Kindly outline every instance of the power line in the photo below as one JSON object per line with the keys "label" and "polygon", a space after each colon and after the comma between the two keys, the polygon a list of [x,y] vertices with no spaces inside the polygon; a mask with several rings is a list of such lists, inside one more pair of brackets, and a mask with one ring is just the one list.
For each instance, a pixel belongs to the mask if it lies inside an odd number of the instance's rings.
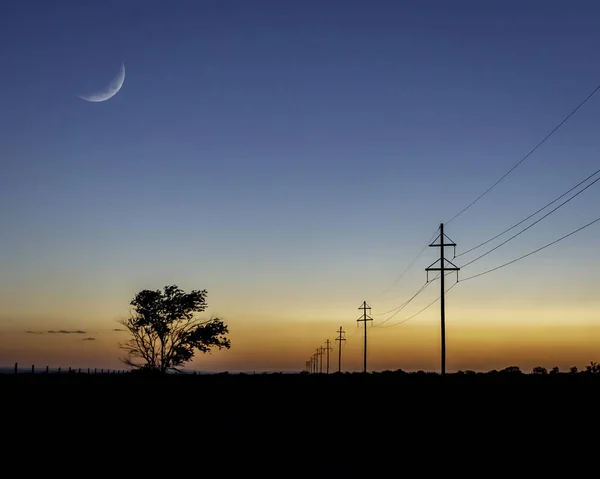
{"label": "power line", "polygon": [[[435,278],[423,284],[419,290],[410,298],[399,306],[384,313],[373,313],[376,314],[386,314],[394,312],[394,314],[382,322],[375,325],[372,327],[392,327],[411,319],[425,310],[441,298],[441,296],[414,315],[400,322],[385,326],[382,325],[390,320],[400,312],[413,300],[432,282],[439,278],[439,274]],[[557,201],[594,176],[600,173],[600,169],[595,172],[542,208],[518,223],[512,226],[493,238],[467,251],[455,256],[457,257],[461,256],[480,247],[514,228],[525,221]],[[494,248],[483,255],[462,266],[463,268],[467,266],[505,244],[537,223],[587,189],[595,183],[600,180],[600,178],[598,178],[577,193],[542,217],[504,242]],[[545,246],[512,261],[482,273],[460,280],[465,281],[487,273],[508,265],[552,245],[589,226],[600,220],[599,218]]]}
{"label": "power line", "polygon": [[559,200],[594,176],[600,173],[600,169],[595,172],[553,200],[527,217],[493,237],[463,252],[456,255],[455,258],[465,255],[472,251],[481,247],[508,232],[534,216],[542,211]]}
{"label": "power line", "polygon": [[[424,283],[421,287],[411,298],[401,305],[393,310],[392,311],[396,311],[392,315],[381,322],[372,327],[379,327],[384,324],[395,316],[399,313],[426,288],[433,280]],[[436,277],[434,280],[438,278]]]}
{"label": "power line", "polygon": [[[392,309],[385,312],[379,313],[371,313],[374,315],[379,315],[377,316],[386,315],[390,313],[397,312],[397,310],[402,309],[411,301],[415,298],[417,294],[418,294],[427,286],[429,282],[425,282],[417,292],[410,298],[400,305]],[[436,279],[438,278],[433,278]]]}
{"label": "power line", "polygon": [[[427,248],[429,243],[434,239],[437,233],[437,228],[431,238],[422,248],[414,259],[393,282],[388,288],[378,295],[373,298],[369,302],[382,296],[392,289],[402,278],[415,263]],[[379,313],[382,314],[387,314],[385,313]]]}
{"label": "power line", "polygon": [[[441,277],[441,273],[438,273],[438,275],[432,279],[427,281],[410,299],[398,307],[390,311],[397,311],[393,315],[381,322],[376,325],[371,326],[375,328],[380,327],[395,316],[400,312],[413,300],[430,284]],[[454,271],[450,271],[443,276],[447,276]]]}
{"label": "power line", "polygon": [[[382,326],[385,328],[397,326],[406,322],[414,318],[422,313],[434,304],[441,299],[441,295],[434,300],[428,304],[423,308],[416,313],[406,318],[399,322],[391,324],[392,325]],[[455,286],[460,282],[458,281],[454,282],[450,287],[445,290],[445,293],[447,293]],[[461,280],[461,282],[463,281],[465,280]]]}
{"label": "power line", "polygon": [[461,279],[460,282],[463,282],[483,275],[499,269],[509,265],[518,261],[534,254],[565,239],[570,236],[588,227],[599,221],[600,221],[600,217],[596,219],[558,239],[524,255],[501,265],[478,274],[465,278]]}
{"label": "power line", "polygon": [[558,209],[570,201],[597,182],[600,181],[600,177],[591,183],[562,203],[528,226],[522,230],[518,232],[506,240],[485,253],[467,263],[462,266],[463,268],[471,264],[497,249],[510,241],[533,226],[538,223]]}
{"label": "power line", "polygon": [[359,330],[360,332],[360,328],[358,323],[357,322],[356,327],[353,333],[347,338],[348,340],[352,338]]}
{"label": "power line", "polygon": [[470,208],[488,193],[512,172],[532,154],[556,132],[563,125],[600,89],[600,85],[598,85],[592,92],[547,135],[530,151],[498,180],[473,201],[457,213],[457,214],[445,223],[448,224]]}

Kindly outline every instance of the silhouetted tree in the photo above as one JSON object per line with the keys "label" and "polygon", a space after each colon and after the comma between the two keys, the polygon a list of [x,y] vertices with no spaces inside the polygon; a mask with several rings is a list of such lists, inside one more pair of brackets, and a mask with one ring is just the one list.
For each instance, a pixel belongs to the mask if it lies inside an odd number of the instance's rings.
{"label": "silhouetted tree", "polygon": [[205,310],[207,306],[206,300],[207,290],[193,290],[187,294],[174,285],[164,287],[163,291],[144,290],[138,293],[130,303],[135,308],[128,318],[118,321],[131,333],[132,338],[119,347],[128,353],[121,361],[136,369],[162,373],[174,370],[193,358],[196,350],[205,353],[215,347],[219,349],[230,348],[230,342],[227,338],[228,328],[218,317],[205,320],[197,319],[194,314]]}
{"label": "silhouetted tree", "polygon": [[552,374],[558,374],[560,371],[559,367],[556,366],[552,368],[549,373]]}
{"label": "silhouetted tree", "polygon": [[569,368],[569,372],[572,374],[574,374],[578,373],[578,368],[575,366],[573,366]]}
{"label": "silhouetted tree", "polygon": [[500,371],[502,373],[521,374],[523,374],[522,373],[521,369],[517,366],[510,366],[505,368]]}
{"label": "silhouetted tree", "polygon": [[600,363],[594,362],[593,361],[589,363],[591,364],[586,366],[586,371],[587,373],[596,374],[600,374]]}
{"label": "silhouetted tree", "polygon": [[548,372],[546,368],[539,366],[535,367],[534,367],[532,371],[532,374],[540,374],[544,375],[549,373]]}

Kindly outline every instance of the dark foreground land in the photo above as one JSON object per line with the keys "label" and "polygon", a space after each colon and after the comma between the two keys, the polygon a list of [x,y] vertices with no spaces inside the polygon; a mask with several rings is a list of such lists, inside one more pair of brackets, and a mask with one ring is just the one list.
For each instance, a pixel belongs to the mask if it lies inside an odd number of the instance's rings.
{"label": "dark foreground land", "polygon": [[288,373],[264,373],[246,374],[242,373],[190,374],[170,374],[164,375],[134,372],[104,374],[68,373],[0,374],[0,386],[5,391],[16,391],[33,386],[76,386],[80,388],[92,390],[98,387],[102,388],[155,387],[162,391],[191,390],[197,388],[204,391],[232,391],[257,393],[278,390],[312,391],[313,388],[333,388],[356,392],[370,390],[374,392],[428,386],[492,386],[497,385],[512,386],[552,385],[557,386],[600,385],[600,373],[579,372],[575,373],[552,373],[546,374],[493,372],[483,373],[448,373],[443,376],[438,373],[393,371],[368,373],[334,373],[328,374]]}
{"label": "dark foreground land", "polygon": [[362,409],[369,410],[412,402],[417,407],[437,401],[445,401],[442,408],[485,407],[489,410],[499,407],[536,401],[546,404],[562,402],[580,395],[588,402],[597,403],[600,398],[600,373],[581,372],[536,374],[519,372],[449,373],[444,376],[437,373],[393,371],[371,373],[293,374],[272,373],[246,374],[177,374],[159,375],[143,373],[101,374],[72,373],[0,374],[0,390],[4,399],[26,397],[28,403],[51,400],[55,404],[62,400],[64,404],[102,401],[108,404],[128,403],[142,408],[156,401],[202,407],[206,402],[227,411],[226,417],[234,415],[255,416],[262,410],[267,416],[280,417],[290,410],[296,411],[296,416],[303,411],[313,411],[316,415],[334,408],[356,412]]}
{"label": "dark foreground land", "polygon": [[[16,393],[35,390],[49,391],[53,389],[57,395],[65,391],[94,394],[100,390],[105,392],[121,390],[136,391],[141,394],[149,388],[153,388],[153,394],[183,394],[199,392],[226,397],[229,401],[233,398],[249,398],[278,393],[290,393],[290,399],[304,395],[329,393],[368,394],[372,397],[393,392],[408,391],[415,393],[431,386],[448,388],[454,386],[477,386],[480,391],[482,386],[524,386],[557,386],[562,389],[580,386],[600,386],[600,374],[585,372],[572,373],[536,374],[495,372],[483,373],[449,373],[444,376],[436,373],[393,371],[371,373],[293,374],[274,373],[242,374],[221,373],[217,374],[173,374],[161,375],[144,373],[96,374],[74,373],[0,374],[0,386],[5,393]],[[55,389],[59,385],[67,388]]]}
{"label": "dark foreground land", "polygon": [[[258,467],[251,461],[236,462],[234,454],[252,450],[262,468],[278,470],[282,450],[294,457],[293,470],[286,477],[297,477],[296,468],[311,461],[320,464],[325,456],[330,459],[334,447],[344,452],[344,465],[352,471],[359,464],[370,466],[383,460],[416,464],[431,471],[474,457],[500,457],[508,466],[537,447],[552,464],[554,452],[576,451],[581,456],[588,446],[597,451],[597,441],[585,439],[599,426],[600,373],[525,374],[519,373],[451,374],[383,372],[364,374],[250,374],[170,375],[163,377],[136,373],[114,374],[0,374],[0,397],[3,407],[5,434],[19,450],[29,448],[71,445],[89,450],[101,449],[127,451],[135,445],[154,451],[156,441],[165,441],[172,447],[191,447],[197,456],[210,459],[228,457],[222,467]],[[351,475],[336,475],[335,471],[329,477],[359,477]],[[384,473],[364,477],[388,477]]]}
{"label": "dark foreground land", "polygon": [[236,417],[246,420],[261,418],[265,421],[293,420],[308,414],[309,421],[321,416],[330,417],[337,412],[345,417],[366,414],[370,417],[377,411],[402,409],[403,404],[413,409],[429,408],[433,411],[463,411],[465,421],[479,410],[486,416],[508,408],[531,409],[532,415],[547,405],[562,410],[569,401],[581,400],[593,406],[595,416],[600,393],[600,373],[581,372],[569,373],[528,374],[519,372],[453,373],[442,376],[438,373],[388,371],[379,373],[285,374],[278,373],[252,374],[170,374],[165,376],[139,373],[101,374],[70,373],[6,374],[0,375],[1,398],[23,400],[27,407],[44,409],[46,404],[65,409],[102,403],[105,408],[142,410],[147,407],[182,408],[188,411],[199,410],[203,421],[218,418],[229,421]]}

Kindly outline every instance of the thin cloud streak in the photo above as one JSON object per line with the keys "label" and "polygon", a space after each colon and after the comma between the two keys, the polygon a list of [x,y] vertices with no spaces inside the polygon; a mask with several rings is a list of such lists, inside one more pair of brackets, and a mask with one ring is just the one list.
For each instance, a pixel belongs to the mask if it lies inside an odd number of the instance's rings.
{"label": "thin cloud streak", "polygon": [[45,333],[52,334],[86,334],[86,331],[80,330],[66,330],[63,329],[59,330],[37,331],[27,330],[26,333],[31,334],[47,334]]}

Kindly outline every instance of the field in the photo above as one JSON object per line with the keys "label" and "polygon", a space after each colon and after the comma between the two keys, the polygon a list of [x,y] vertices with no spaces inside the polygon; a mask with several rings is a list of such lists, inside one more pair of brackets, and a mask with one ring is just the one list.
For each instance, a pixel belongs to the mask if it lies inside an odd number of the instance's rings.
{"label": "field", "polygon": [[393,387],[421,385],[454,385],[501,384],[505,385],[554,384],[567,385],[590,384],[600,384],[600,374],[586,372],[570,373],[553,373],[545,374],[494,372],[482,373],[447,373],[444,377],[440,373],[392,371],[366,373],[342,373],[320,374],[296,373],[248,373],[178,374],[156,375],[130,372],[105,374],[90,374],[74,371],[70,372],[30,373],[10,373],[0,374],[0,385],[52,385],[56,384],[89,386],[130,385],[150,384],[159,386],[212,388],[221,387],[265,388],[334,386],[359,388],[378,386]]}
{"label": "field", "polygon": [[444,448],[456,446],[470,454],[482,445],[502,444],[505,436],[514,442],[528,437],[527,444],[551,439],[557,443],[594,427],[600,388],[600,374],[581,373],[533,374],[506,373],[454,374],[383,372],[364,374],[226,374],[149,376],[140,374],[0,374],[0,385],[5,415],[23,418],[20,422],[4,421],[13,437],[52,443],[55,432],[68,433],[72,441],[93,441],[105,436],[117,436],[120,441],[143,441],[149,431],[168,430],[175,444],[184,437],[191,437],[205,448],[216,447],[239,451],[251,447],[261,449],[266,454],[278,447],[288,448],[291,455],[330,443],[339,445],[351,454],[365,441],[378,450],[382,445],[397,447],[411,443],[415,446],[423,444],[426,450],[439,448],[434,436],[442,434]]}

